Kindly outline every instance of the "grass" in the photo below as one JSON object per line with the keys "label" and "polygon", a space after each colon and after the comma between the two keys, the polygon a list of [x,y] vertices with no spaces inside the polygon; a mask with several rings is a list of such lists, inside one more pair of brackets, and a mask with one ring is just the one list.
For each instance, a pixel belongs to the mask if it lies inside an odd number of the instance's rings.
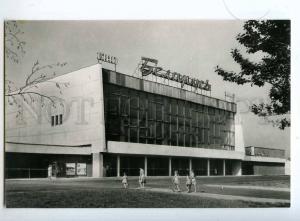
{"label": "grass", "polygon": [[[76,190],[71,190],[52,191],[42,192],[34,192],[12,193],[7,194],[6,206],[9,208],[83,208],[162,208],[224,208],[251,207],[271,207],[275,204],[263,203],[254,203],[241,201],[221,200],[206,198],[202,198],[195,196],[187,196],[187,195],[160,193],[129,189],[129,190],[116,189]],[[275,207],[282,207],[287,206],[284,204],[276,204]]]}
{"label": "grass", "polygon": [[[5,187],[6,191],[5,197],[6,207],[11,208],[106,208],[200,208],[227,208],[250,207],[288,207],[289,203],[277,203],[273,204],[267,203],[257,203],[233,200],[214,199],[182,194],[167,193],[163,193],[134,189],[138,186],[136,178],[130,178],[130,189],[125,190],[121,188],[120,181],[115,179],[67,180],[58,180],[53,181],[43,180],[6,181]],[[206,187],[205,184],[228,184],[236,185],[238,182],[255,184],[261,182],[267,183],[271,186],[272,181],[276,186],[276,182],[289,183],[289,178],[285,177],[281,177],[281,179],[268,177],[252,177],[252,181],[248,177],[242,178],[232,178],[225,177],[219,178],[198,179],[199,186],[198,191],[203,191],[211,193],[217,193],[231,195],[254,196],[272,198],[289,199],[289,193],[285,192],[276,191],[233,189],[222,189],[214,187]],[[147,178],[147,187],[170,189],[170,178]],[[184,188],[184,179],[181,178],[182,188]]]}

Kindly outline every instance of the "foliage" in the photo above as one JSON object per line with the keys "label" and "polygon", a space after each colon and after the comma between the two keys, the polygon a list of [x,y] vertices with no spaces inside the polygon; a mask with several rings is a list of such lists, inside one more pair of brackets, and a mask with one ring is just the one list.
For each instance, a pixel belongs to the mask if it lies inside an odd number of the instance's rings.
{"label": "foliage", "polygon": [[290,112],[290,20],[267,20],[263,21],[253,20],[245,21],[243,28],[245,32],[237,35],[236,39],[241,45],[245,46],[248,55],[255,54],[263,57],[257,62],[252,61],[248,58],[244,57],[239,49],[232,49],[231,54],[234,60],[240,67],[241,71],[237,73],[232,71],[227,71],[217,65],[215,72],[222,77],[226,81],[234,82],[240,85],[248,83],[260,87],[270,83],[271,87],[269,94],[271,102],[269,103],[252,104],[251,111],[255,114],[262,117],[280,116],[281,119],[271,120],[273,123],[281,129],[290,126],[290,120],[287,116]]}

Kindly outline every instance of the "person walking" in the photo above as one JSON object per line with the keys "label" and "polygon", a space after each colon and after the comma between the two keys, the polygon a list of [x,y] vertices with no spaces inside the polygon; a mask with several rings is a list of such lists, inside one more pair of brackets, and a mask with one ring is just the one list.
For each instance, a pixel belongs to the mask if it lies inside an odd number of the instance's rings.
{"label": "person walking", "polygon": [[172,187],[173,191],[178,192],[180,192],[181,191],[179,186],[180,184],[178,173],[178,171],[176,170],[174,171],[173,182],[173,189]]}
{"label": "person walking", "polygon": [[187,193],[190,193],[191,191],[191,179],[188,173],[186,176],[186,183]]}
{"label": "person walking", "polygon": [[190,175],[191,180],[191,184],[194,188],[194,192],[197,192],[197,184],[195,175],[193,170],[191,170]]}
{"label": "person walking", "polygon": [[146,179],[144,173],[144,171],[141,167],[140,169],[140,173],[139,180],[140,188],[144,188],[145,187]]}
{"label": "person walking", "polygon": [[53,165],[49,164],[48,169],[48,179],[51,180],[52,178],[52,166]]}
{"label": "person walking", "polygon": [[124,188],[127,189],[128,185],[128,179],[126,174],[124,171],[122,179],[122,183]]}

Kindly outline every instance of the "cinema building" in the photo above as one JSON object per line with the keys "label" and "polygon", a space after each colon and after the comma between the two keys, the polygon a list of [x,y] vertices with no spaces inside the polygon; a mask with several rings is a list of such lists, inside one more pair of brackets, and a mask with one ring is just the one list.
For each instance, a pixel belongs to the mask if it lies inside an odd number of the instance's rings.
{"label": "cinema building", "polygon": [[[285,161],[283,150],[278,150],[244,146],[242,128],[237,122],[236,103],[218,99],[196,92],[191,88],[182,88],[178,82],[167,82],[157,77],[151,80],[141,77],[135,77],[102,68],[102,64],[98,64],[53,78],[39,84],[36,90],[50,96],[60,97],[56,105],[23,104],[22,118],[16,117],[17,110],[15,106],[6,104],[5,123],[5,169],[6,178],[20,178],[47,177],[47,169],[49,165],[54,165],[57,176],[65,177],[84,176],[96,177],[111,176],[120,176],[125,172],[130,176],[138,175],[139,168],[144,168],[147,176],[170,176],[174,170],[178,170],[180,175],[186,175],[188,170],[193,169],[197,176],[210,176],[268,174],[284,174]],[[60,90],[53,89],[53,85],[48,82],[67,82],[69,86]]]}

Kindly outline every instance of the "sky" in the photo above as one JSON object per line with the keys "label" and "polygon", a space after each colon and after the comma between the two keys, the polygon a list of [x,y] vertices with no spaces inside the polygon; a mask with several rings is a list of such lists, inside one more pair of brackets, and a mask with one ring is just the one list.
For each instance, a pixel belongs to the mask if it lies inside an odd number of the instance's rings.
{"label": "sky", "polygon": [[[56,71],[58,75],[97,63],[96,52],[103,52],[118,57],[117,71],[131,75],[133,74],[142,56],[158,59],[160,67],[203,80],[208,80],[212,86],[212,96],[223,99],[225,91],[235,94],[239,112],[241,117],[239,121],[243,127],[245,146],[258,146],[283,149],[287,150],[289,156],[290,144],[290,129],[288,128],[283,131],[265,122],[260,118],[249,112],[249,105],[263,101],[268,102],[269,85],[260,88],[255,86],[244,85],[240,86],[233,83],[223,81],[214,71],[217,64],[227,70],[238,71],[239,68],[230,55],[231,49],[237,48],[244,52],[245,50],[235,39],[238,33],[243,32],[243,21],[235,20],[200,20],[174,21],[23,21],[18,23],[23,32],[22,39],[26,42],[25,49],[26,53],[21,58],[19,65],[7,60],[5,64],[5,71],[7,78],[13,81],[20,86],[24,85],[25,80],[31,70],[32,66],[37,59],[41,65],[59,62],[67,62],[67,66]],[[259,55],[250,57],[254,59],[259,59]],[[103,65],[107,68],[114,68],[107,64]]]}

